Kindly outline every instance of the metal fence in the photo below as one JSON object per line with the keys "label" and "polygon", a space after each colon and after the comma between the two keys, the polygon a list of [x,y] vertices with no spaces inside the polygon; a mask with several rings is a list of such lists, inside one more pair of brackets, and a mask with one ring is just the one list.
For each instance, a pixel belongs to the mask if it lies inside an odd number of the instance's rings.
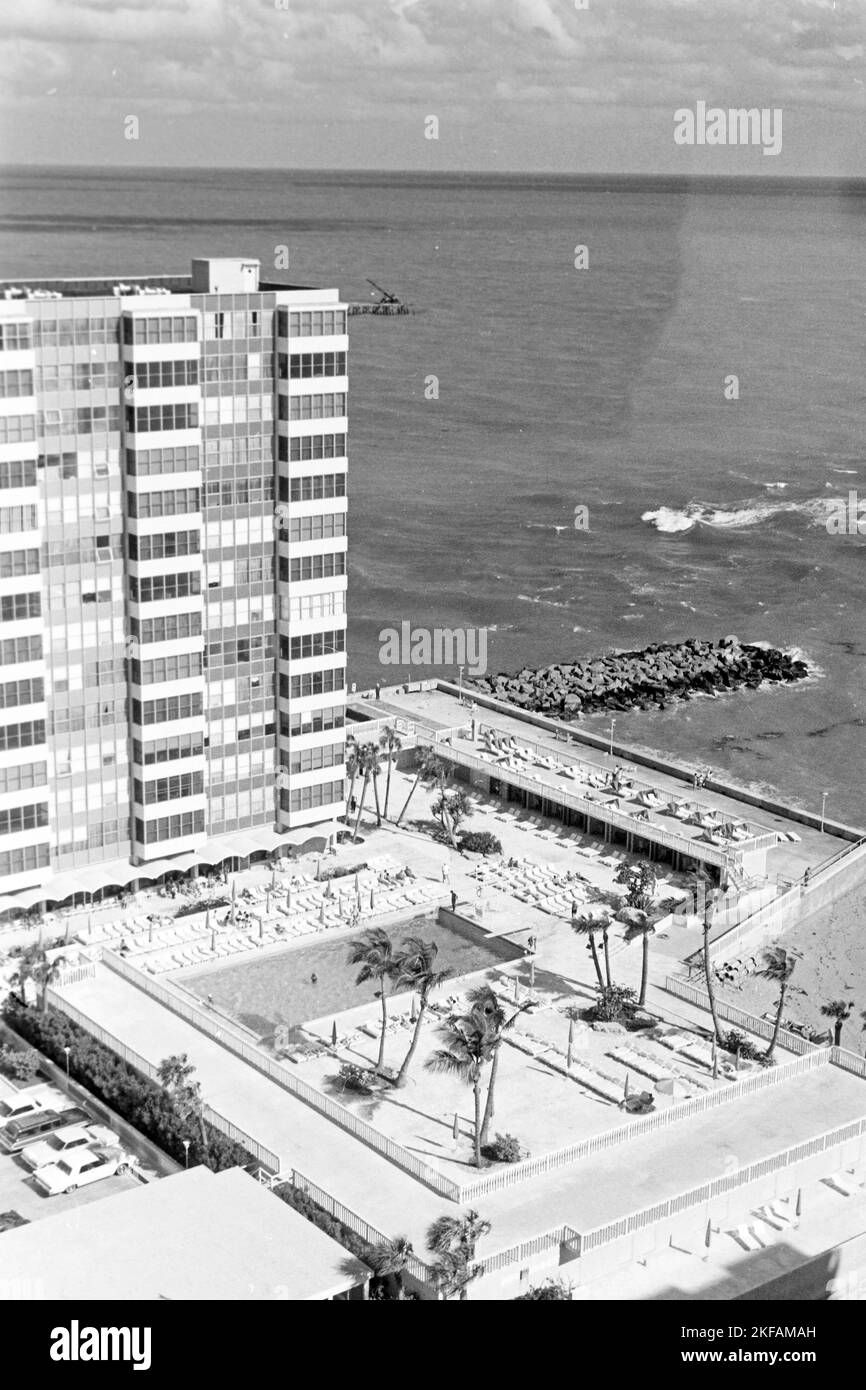
{"label": "metal fence", "polygon": [[[769,1041],[775,1029],[773,1024],[723,1000],[713,999],[717,1016]],[[705,989],[674,977],[667,977],[663,987],[669,993],[704,1010],[709,1010],[709,998]],[[781,1028],[778,1037],[778,1045],[789,1051],[802,1055],[815,1052],[816,1046],[805,1039]]]}
{"label": "metal fence", "polygon": [[[295,1169],[289,1179],[294,1187],[310,1196],[317,1204],[372,1246],[386,1243],[389,1238],[346,1206],[338,1201],[330,1194]],[[422,1282],[431,1282],[434,1278],[433,1270],[413,1254],[409,1259],[407,1266],[408,1272],[415,1278]]]}
{"label": "metal fence", "polygon": [[808,1047],[808,1055],[773,1068],[759,1071],[722,1087],[676,1104],[650,1115],[595,1135],[578,1143],[542,1156],[513,1164],[499,1171],[461,1185],[458,1199],[463,1203],[504,1189],[529,1178],[555,1171],[620,1145],[666,1128],[680,1121],[711,1110],[759,1090],[781,1083],[801,1073],[830,1063],[830,1048],[818,1050]]}
{"label": "metal fence", "polygon": [[[158,1072],[155,1066],[72,1005],[64,997],[49,988],[48,999],[52,1006],[64,1013],[75,1023],[134,1068],[153,1081],[158,1082]],[[243,1147],[264,1166],[278,1173],[281,1168],[281,1158],[266,1146],[261,1144],[206,1103],[203,1107],[203,1118],[217,1130]]]}
{"label": "metal fence", "polygon": [[111,951],[105,951],[103,963],[134,985],[261,1072],[296,1097],[331,1120],[439,1194],[452,1200],[458,1200],[460,1190],[457,1184],[341,1105],[292,1073],[279,1061],[267,1055],[240,1035],[224,1018],[214,1019],[190,1000],[154,980]]}

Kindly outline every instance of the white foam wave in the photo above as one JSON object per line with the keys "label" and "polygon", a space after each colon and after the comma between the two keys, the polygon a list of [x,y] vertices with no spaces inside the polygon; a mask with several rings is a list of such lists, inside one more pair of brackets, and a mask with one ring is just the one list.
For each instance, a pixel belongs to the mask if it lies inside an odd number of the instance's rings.
{"label": "white foam wave", "polygon": [[[689,503],[682,511],[666,507],[643,513],[641,519],[651,524],[661,532],[670,534],[687,531],[699,525],[720,529],[744,529],[761,524],[778,515],[797,514],[808,517],[814,525],[822,525],[833,510],[844,504],[842,499],[825,497],[794,501],[776,501],[765,498],[748,499],[730,508],[715,507],[699,502]],[[781,487],[786,484],[771,485]]]}

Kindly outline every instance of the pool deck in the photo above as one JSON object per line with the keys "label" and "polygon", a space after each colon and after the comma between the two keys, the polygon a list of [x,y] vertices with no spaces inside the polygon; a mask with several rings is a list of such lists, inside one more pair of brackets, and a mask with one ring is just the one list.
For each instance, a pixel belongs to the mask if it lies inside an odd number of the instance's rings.
{"label": "pool deck", "polygon": [[[866,1113],[866,1083],[833,1067],[799,1076],[593,1158],[480,1199],[483,1214],[494,1226],[478,1253],[492,1253],[566,1223],[587,1231],[729,1171],[732,1156],[739,1167]],[[427,1227],[438,1216],[455,1208],[185,1022],[106,969],[100,968],[95,978],[69,987],[70,1002],[156,1064],[168,1054],[187,1052],[208,1103],[282,1156],[284,1167],[294,1167],[388,1235],[405,1234],[423,1252]]]}

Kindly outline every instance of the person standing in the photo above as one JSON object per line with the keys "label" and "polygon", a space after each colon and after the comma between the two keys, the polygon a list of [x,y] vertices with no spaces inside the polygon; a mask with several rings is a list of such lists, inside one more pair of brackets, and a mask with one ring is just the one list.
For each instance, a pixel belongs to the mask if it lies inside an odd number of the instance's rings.
{"label": "person standing", "polygon": [[457,893],[452,888],[451,893],[451,908],[452,912],[456,912],[457,900]]}
{"label": "person standing", "polygon": [[447,861],[443,861],[441,872],[442,880],[443,884],[447,884],[449,882],[450,872],[449,866]]}

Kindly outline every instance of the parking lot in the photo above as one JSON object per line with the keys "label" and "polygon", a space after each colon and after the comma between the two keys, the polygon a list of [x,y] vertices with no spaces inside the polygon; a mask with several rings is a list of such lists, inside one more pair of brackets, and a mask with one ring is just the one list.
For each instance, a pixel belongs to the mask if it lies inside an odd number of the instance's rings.
{"label": "parking lot", "polygon": [[82,1187],[73,1193],[47,1197],[38,1189],[32,1175],[18,1156],[0,1153],[0,1212],[15,1211],[22,1217],[31,1221],[56,1214],[97,1201],[139,1185],[140,1180],[131,1173],[122,1176],[116,1175]]}

